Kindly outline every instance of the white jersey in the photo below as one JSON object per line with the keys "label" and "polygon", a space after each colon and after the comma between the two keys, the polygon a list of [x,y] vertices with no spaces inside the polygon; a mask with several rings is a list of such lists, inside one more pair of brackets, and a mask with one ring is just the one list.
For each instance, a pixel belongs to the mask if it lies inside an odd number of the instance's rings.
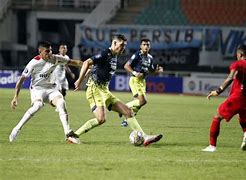
{"label": "white jersey", "polygon": [[39,89],[55,88],[55,84],[51,79],[51,75],[57,65],[64,65],[68,63],[69,59],[69,57],[64,57],[60,55],[53,55],[51,56],[53,57],[46,61],[41,58],[41,56],[37,56],[32,59],[27,65],[23,72],[22,73],[23,76],[27,77],[31,76],[32,77],[30,87],[32,88]]}
{"label": "white jersey", "polygon": [[[61,65],[57,65],[52,75],[52,81],[54,81],[58,89],[59,90],[64,89],[68,90],[69,89],[68,82],[66,76],[66,68],[64,64],[59,64]],[[59,55],[67,59],[70,59],[69,56],[65,55]]]}

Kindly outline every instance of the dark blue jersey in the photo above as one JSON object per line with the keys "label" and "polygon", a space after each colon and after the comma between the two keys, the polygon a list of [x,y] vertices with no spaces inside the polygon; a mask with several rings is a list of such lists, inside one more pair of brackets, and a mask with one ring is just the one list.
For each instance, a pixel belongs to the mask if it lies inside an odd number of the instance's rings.
{"label": "dark blue jersey", "polygon": [[116,69],[117,69],[117,56],[113,56],[110,49],[106,49],[100,53],[90,58],[94,61],[93,62],[94,66],[93,67],[91,73],[92,80],[96,83],[100,85],[108,83],[111,79],[114,74]]}
{"label": "dark blue jersey", "polygon": [[144,76],[148,75],[150,71],[154,71],[155,67],[153,63],[153,57],[149,54],[142,54],[140,50],[137,51],[137,52],[132,55],[129,61],[130,65],[134,71],[139,72],[144,74]]}

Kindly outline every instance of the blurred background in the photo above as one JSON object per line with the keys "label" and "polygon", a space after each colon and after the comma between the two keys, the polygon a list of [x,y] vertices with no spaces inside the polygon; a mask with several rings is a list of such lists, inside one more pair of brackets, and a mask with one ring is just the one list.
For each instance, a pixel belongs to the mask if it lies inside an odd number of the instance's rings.
{"label": "blurred background", "polygon": [[[144,38],[150,38],[152,47],[150,54],[154,55],[155,63],[162,65],[166,71],[162,74],[149,76],[147,85],[148,91],[161,93],[165,92],[172,93],[205,94],[222,82],[228,72],[228,67],[235,59],[235,50],[239,44],[244,44],[246,40],[246,0],[0,0],[0,87],[12,87],[24,67],[37,53],[37,45],[39,41],[46,40],[51,41],[54,54],[58,52],[58,43],[65,42],[68,46],[68,54],[71,58],[84,60],[99,51],[109,46],[111,37],[114,33],[123,33],[129,39],[126,51],[119,61],[118,75],[113,78],[110,86],[112,90],[121,91],[128,91],[128,76],[122,66],[139,47],[139,39]],[[77,76],[78,69],[72,69]],[[71,89],[73,83],[69,78]]]}

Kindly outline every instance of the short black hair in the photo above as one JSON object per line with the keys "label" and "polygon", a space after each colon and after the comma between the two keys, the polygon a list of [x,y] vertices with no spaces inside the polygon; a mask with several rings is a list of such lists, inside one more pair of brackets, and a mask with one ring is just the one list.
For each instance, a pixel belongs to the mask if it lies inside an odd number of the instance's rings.
{"label": "short black hair", "polygon": [[50,48],[51,45],[50,42],[46,41],[42,41],[38,43],[38,48],[44,47],[45,48]]}
{"label": "short black hair", "polygon": [[64,42],[60,42],[62,43],[59,43],[59,47],[62,46],[66,46],[68,45]]}
{"label": "short black hair", "polygon": [[112,36],[112,40],[110,41],[112,41],[116,39],[120,40],[127,41],[126,37],[122,34],[116,34]]}
{"label": "short black hair", "polygon": [[245,56],[246,56],[246,45],[239,45],[237,49],[237,51],[241,51],[239,52]]}
{"label": "short black hair", "polygon": [[143,38],[140,40],[140,44],[143,42],[150,42],[150,39],[148,38]]}

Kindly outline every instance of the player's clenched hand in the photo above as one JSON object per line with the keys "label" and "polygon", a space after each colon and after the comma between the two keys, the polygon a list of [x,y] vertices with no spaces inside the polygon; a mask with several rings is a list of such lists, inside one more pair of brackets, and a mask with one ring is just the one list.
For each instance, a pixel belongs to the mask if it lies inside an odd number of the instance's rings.
{"label": "player's clenched hand", "polygon": [[82,82],[78,80],[77,81],[76,80],[74,84],[75,88],[74,91],[80,90],[79,89],[80,87]]}
{"label": "player's clenched hand", "polygon": [[207,96],[207,98],[209,101],[211,97],[214,96],[218,96],[218,94],[216,90],[212,91],[211,90]]}
{"label": "player's clenched hand", "polygon": [[16,97],[15,96],[11,102],[11,107],[14,111],[15,110],[18,104],[18,102]]}
{"label": "player's clenched hand", "polygon": [[164,71],[162,66],[157,65],[156,70],[158,73],[162,73]]}

